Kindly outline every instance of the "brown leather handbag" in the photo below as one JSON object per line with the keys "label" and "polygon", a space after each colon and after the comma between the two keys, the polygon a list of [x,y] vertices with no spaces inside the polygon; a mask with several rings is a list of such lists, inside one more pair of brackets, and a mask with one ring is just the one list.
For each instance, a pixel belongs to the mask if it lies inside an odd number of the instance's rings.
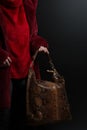
{"label": "brown leather handbag", "polygon": [[26,97],[26,107],[27,123],[30,125],[38,125],[50,123],[56,122],[58,121],[69,120],[71,119],[71,115],[70,108],[67,97],[67,94],[65,88],[65,82],[64,78],[60,76],[58,72],[55,68],[51,58],[49,54],[48,56],[50,65],[52,69],[53,70],[47,70],[48,72],[52,72],[53,74],[54,83],[53,81],[38,80],[36,79],[34,71],[32,67],[34,63],[34,61],[38,53],[38,51],[37,51],[31,64],[29,70],[28,78],[27,82]]}

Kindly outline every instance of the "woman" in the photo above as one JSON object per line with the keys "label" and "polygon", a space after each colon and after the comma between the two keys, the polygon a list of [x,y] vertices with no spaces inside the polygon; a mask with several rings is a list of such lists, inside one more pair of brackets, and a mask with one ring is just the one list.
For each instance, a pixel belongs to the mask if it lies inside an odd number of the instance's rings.
{"label": "woman", "polygon": [[[48,48],[47,42],[42,37],[38,36],[38,30],[36,18],[36,10],[38,2],[38,0],[0,0],[0,122],[1,122],[0,126],[0,130],[7,128],[8,123],[9,111],[11,107],[11,86],[12,88],[13,93],[12,96],[12,109],[11,109],[15,114],[14,110],[20,117],[21,113],[22,115],[21,119],[24,118],[23,114],[25,115],[24,111],[25,111],[25,101],[25,92],[26,80],[30,63],[32,61],[32,57],[36,50],[39,49],[39,51],[44,51],[45,53],[49,53],[47,48]],[[39,73],[37,65],[34,66],[34,67],[37,79],[38,77],[39,79]],[[21,105],[21,109],[20,107]],[[17,112],[18,110],[18,114]]]}

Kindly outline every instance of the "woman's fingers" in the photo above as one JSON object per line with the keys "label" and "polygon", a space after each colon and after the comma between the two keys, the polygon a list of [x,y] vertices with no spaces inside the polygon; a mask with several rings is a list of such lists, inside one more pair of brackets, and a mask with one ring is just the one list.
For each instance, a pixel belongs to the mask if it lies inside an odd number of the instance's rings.
{"label": "woman's fingers", "polygon": [[5,61],[2,63],[5,65],[10,66],[10,65],[12,61],[10,57],[7,57]]}
{"label": "woman's fingers", "polygon": [[39,49],[39,52],[43,51],[48,54],[49,54],[49,52],[47,48],[43,46],[42,45]]}
{"label": "woman's fingers", "polygon": [[7,58],[11,64],[12,61],[10,57],[7,57]]}
{"label": "woman's fingers", "polygon": [[10,66],[10,63],[8,59],[6,59],[5,64],[9,66]]}

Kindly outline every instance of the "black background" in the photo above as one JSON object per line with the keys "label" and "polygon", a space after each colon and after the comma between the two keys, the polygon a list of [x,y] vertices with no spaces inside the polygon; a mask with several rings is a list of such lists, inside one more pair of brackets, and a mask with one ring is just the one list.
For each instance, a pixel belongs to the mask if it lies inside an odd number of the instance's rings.
{"label": "black background", "polygon": [[71,109],[72,117],[72,121],[65,123],[60,123],[53,125],[49,125],[41,127],[44,129],[57,129],[61,130],[65,129],[70,130],[82,129],[83,130],[87,129],[87,104],[87,93],[86,89],[87,85],[87,0],[39,0],[37,12],[37,17],[39,29],[39,34],[46,39],[49,43],[49,49],[55,66],[64,77],[66,81],[66,88],[69,101]]}

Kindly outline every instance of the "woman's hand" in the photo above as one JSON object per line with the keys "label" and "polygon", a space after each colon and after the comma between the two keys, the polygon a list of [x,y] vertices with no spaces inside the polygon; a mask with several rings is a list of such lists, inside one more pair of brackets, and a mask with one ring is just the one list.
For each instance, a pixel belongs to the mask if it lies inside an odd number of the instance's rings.
{"label": "woman's hand", "polygon": [[48,54],[49,54],[49,52],[47,48],[43,46],[40,46],[39,51],[39,52],[43,52],[42,51]]}
{"label": "woman's hand", "polygon": [[5,65],[10,66],[10,65],[12,61],[10,57],[8,56],[3,63]]}

